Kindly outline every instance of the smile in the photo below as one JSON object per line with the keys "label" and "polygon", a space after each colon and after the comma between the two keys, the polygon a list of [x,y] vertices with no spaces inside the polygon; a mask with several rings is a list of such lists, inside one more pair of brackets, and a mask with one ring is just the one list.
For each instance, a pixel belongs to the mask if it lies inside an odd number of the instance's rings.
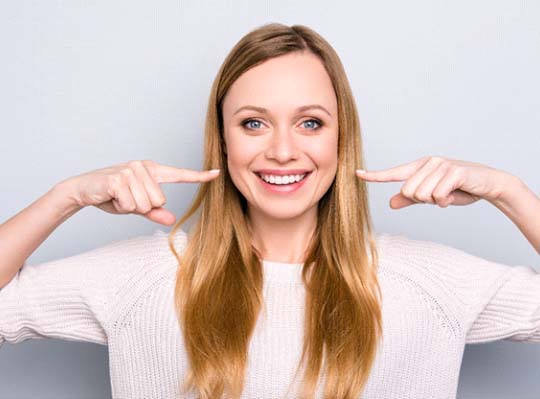
{"label": "smile", "polygon": [[308,174],[306,173],[302,173],[304,174],[288,175],[281,176],[279,175],[273,175],[259,174],[259,177],[268,183],[279,185],[293,183],[300,181]]}
{"label": "smile", "polygon": [[264,188],[268,191],[274,193],[285,194],[289,194],[295,192],[303,186],[308,179],[311,172],[300,175],[281,176],[269,175],[261,175],[258,173],[253,173],[258,176],[258,180],[262,186]]}

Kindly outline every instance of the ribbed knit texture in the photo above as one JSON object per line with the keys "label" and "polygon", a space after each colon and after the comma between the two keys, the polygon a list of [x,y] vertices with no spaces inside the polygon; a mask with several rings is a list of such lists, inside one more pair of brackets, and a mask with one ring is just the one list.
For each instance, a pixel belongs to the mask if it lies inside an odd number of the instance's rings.
{"label": "ribbed knit texture", "polygon": [[[174,291],[177,263],[168,246],[167,233],[157,229],[153,234],[119,241],[73,256],[36,265],[25,264],[13,279],[0,292],[0,346],[5,342],[14,344],[30,339],[53,338],[74,341],[84,341],[108,345],[111,386],[114,399],[180,398],[178,387],[184,380],[188,364],[174,309]],[[502,339],[540,343],[540,275],[531,267],[522,265],[510,266],[499,264],[442,244],[383,233],[376,236],[380,260],[378,274],[383,296],[383,315],[384,337],[362,398],[371,399],[400,398],[455,398],[460,368],[465,344],[489,342]],[[293,398],[300,379],[293,380],[293,372],[300,359],[302,343],[305,292],[301,280],[302,265],[263,261],[265,312],[261,312],[249,349],[249,360],[243,398],[262,399]],[[181,254],[187,241],[186,233],[180,229],[175,239],[175,248]],[[322,398],[323,375],[319,382],[316,398]],[[183,397],[194,399],[196,394]],[[289,395],[284,396],[291,383]]]}

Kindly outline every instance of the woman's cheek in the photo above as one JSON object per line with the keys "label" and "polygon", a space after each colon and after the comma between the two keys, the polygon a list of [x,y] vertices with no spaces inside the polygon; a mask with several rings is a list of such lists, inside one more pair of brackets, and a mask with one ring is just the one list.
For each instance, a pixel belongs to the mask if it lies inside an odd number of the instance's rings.
{"label": "woman's cheek", "polygon": [[245,139],[232,144],[231,148],[235,149],[228,153],[229,163],[234,167],[241,168],[249,168],[253,167],[253,164],[258,155],[261,151],[264,152],[264,148],[252,142],[248,139]]}
{"label": "woman's cheek", "polygon": [[328,138],[322,139],[315,142],[306,143],[304,146],[305,152],[321,167],[326,167],[337,162],[337,142],[332,138]]}

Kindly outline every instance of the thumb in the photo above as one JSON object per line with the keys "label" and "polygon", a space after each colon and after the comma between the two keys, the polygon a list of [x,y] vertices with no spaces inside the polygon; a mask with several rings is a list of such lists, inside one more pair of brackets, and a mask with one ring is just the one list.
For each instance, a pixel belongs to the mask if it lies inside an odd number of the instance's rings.
{"label": "thumb", "polygon": [[152,221],[157,223],[162,224],[169,226],[174,224],[176,221],[175,215],[163,207],[158,207],[160,208],[155,208],[150,211],[142,216],[143,216]]}
{"label": "thumb", "polygon": [[392,209],[398,209],[406,207],[413,204],[414,204],[418,203],[404,196],[400,193],[399,193],[395,195],[390,199],[389,204]]}

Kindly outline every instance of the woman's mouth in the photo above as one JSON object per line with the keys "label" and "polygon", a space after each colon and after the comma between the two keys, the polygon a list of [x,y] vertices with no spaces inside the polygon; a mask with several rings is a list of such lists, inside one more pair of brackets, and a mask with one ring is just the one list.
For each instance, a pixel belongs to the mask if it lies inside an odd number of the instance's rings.
{"label": "woman's mouth", "polygon": [[294,192],[301,188],[309,177],[312,172],[308,172],[300,175],[289,175],[285,176],[269,175],[262,174],[254,172],[257,176],[261,184],[267,191],[275,193],[286,194]]}

